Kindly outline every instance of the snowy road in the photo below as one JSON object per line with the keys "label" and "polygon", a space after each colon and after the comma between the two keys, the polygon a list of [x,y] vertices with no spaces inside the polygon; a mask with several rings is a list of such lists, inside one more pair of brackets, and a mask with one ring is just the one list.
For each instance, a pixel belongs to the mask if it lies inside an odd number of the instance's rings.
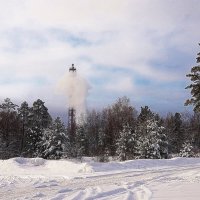
{"label": "snowy road", "polygon": [[[48,176],[44,175],[39,176],[37,175],[11,175],[13,176],[3,175],[0,176],[0,199],[6,200],[23,199],[30,199],[59,200],[63,199],[76,200],[109,199],[146,200],[153,199],[158,200],[200,200],[200,162],[199,160],[191,162],[182,160],[184,162],[168,166],[164,166],[160,167],[159,162],[151,169],[132,169],[129,162],[129,168],[123,166],[125,170],[118,171],[108,165],[104,164],[104,170],[100,171],[102,167],[101,165],[95,164],[95,171],[91,173],[87,172],[74,174],[74,176],[69,178],[68,176],[55,176],[52,174]],[[105,170],[111,167],[113,170]],[[35,170],[32,167],[31,170]]]}

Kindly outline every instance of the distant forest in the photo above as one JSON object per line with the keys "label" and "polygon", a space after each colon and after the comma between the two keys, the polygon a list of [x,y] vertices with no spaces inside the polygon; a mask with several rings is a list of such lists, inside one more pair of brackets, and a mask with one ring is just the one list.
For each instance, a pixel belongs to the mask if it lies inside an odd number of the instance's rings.
{"label": "distant forest", "polygon": [[117,158],[118,160],[137,159],[143,159],[147,158],[154,159],[169,158],[173,156],[183,156],[187,157],[198,156],[200,148],[200,115],[196,111],[194,114],[186,113],[170,113],[164,118],[151,111],[148,106],[141,107],[140,113],[131,105],[128,97],[123,97],[118,99],[115,103],[99,111],[95,110],[88,111],[86,115],[76,124],[75,135],[71,136],[68,127],[62,123],[60,118],[52,119],[44,102],[38,98],[30,108],[27,102],[23,102],[20,106],[15,105],[8,97],[0,106],[0,159],[6,159],[17,156],[32,157],[41,157],[47,159],[74,158],[80,158],[83,156],[88,156],[97,157],[98,161],[107,162],[110,156]]}

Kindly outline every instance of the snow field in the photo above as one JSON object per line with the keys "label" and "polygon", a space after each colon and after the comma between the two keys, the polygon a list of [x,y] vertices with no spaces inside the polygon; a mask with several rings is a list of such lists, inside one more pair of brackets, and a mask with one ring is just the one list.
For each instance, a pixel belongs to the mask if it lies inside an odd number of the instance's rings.
{"label": "snow field", "polygon": [[121,162],[100,163],[92,161],[91,159],[83,159],[84,162],[65,160],[46,160],[39,158],[25,159],[27,158],[14,158],[0,161],[0,199],[11,200],[16,199],[20,200],[24,199],[43,200],[59,200],[63,199],[72,200],[112,199],[139,200],[148,200],[152,199],[159,200],[199,200],[200,192],[198,188],[200,187],[200,158],[177,158],[166,160],[137,160]]}

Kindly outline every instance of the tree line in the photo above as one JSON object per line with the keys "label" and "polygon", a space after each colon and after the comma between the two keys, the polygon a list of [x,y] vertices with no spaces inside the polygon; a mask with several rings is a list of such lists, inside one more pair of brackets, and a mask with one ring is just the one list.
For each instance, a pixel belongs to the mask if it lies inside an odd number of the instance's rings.
{"label": "tree line", "polygon": [[[31,107],[24,101],[19,107],[8,98],[0,105],[0,159],[10,158],[15,156],[34,157],[42,157],[48,159],[73,158],[80,158],[83,156],[92,156],[96,157],[101,161],[107,161],[110,155],[116,157],[120,160],[143,158],[170,158],[172,155],[189,157],[194,156],[198,156],[200,148],[200,65],[192,67],[191,73],[185,75],[193,82],[185,89],[190,89],[192,97],[185,102],[185,105],[194,105],[194,113],[170,113],[165,117],[161,117],[157,114],[151,111],[148,106],[141,107],[140,113],[130,104],[130,100],[126,97],[119,98],[115,103],[101,110],[96,110],[88,111],[86,115],[76,124],[75,132],[75,136],[70,135],[70,128],[65,126],[59,117],[52,119],[43,101],[39,99],[35,101]],[[197,55],[197,63],[200,63],[200,52]]]}
{"label": "tree line", "polygon": [[73,140],[70,139],[70,132],[67,126],[64,125],[59,117],[52,119],[44,102],[39,99],[35,101],[31,107],[24,101],[19,107],[8,98],[0,105],[0,158],[5,159],[18,156],[31,157],[42,157],[46,159],[74,158],[80,158],[83,156],[89,156],[96,157],[101,161],[107,161],[110,156],[116,157],[120,160],[143,158],[168,158],[173,154],[181,156],[191,156],[198,155],[200,147],[200,114],[196,113],[192,114],[187,113],[183,114],[179,113],[174,114],[170,113],[165,117],[161,117],[155,113],[147,106],[142,107],[139,113],[130,103],[130,101],[126,96],[118,99],[115,103],[100,110],[89,110],[85,116],[78,120],[79,121],[76,125],[76,133]]}

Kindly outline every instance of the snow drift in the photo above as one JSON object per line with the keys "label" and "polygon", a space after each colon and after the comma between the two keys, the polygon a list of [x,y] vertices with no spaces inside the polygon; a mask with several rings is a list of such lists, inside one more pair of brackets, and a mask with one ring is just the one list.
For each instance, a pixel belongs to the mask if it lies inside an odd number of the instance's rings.
{"label": "snow drift", "polygon": [[[163,159],[159,160],[155,159],[154,160],[150,159],[130,160],[131,161],[119,162],[115,161],[107,163],[102,163],[96,162],[91,159],[84,159],[84,157],[82,162],[75,160],[47,160],[40,158],[27,158],[17,157],[19,158],[14,158],[6,160],[0,160],[0,176],[9,175],[24,175],[53,176],[60,176],[71,177],[81,176],[81,174],[88,174],[86,175],[92,174],[96,172],[101,173],[110,173],[133,170],[137,171],[155,168],[160,169],[181,166],[179,167],[187,166],[191,166],[195,164],[200,164],[200,158],[183,158]],[[84,160],[88,160],[85,163]]]}
{"label": "snow drift", "polygon": [[56,200],[60,199],[65,200],[77,200],[107,199],[111,200],[122,199],[127,200],[131,199],[138,200],[165,200],[163,199],[178,200],[199,199],[200,193],[199,189],[200,185],[200,158],[175,158],[167,160],[136,160],[121,162],[114,161],[107,163],[98,163],[89,158],[83,158],[82,162],[75,160],[45,160],[41,158],[14,158],[7,160],[0,160],[0,199],[5,200],[11,200],[15,199],[22,200],[26,199],[45,200]]}
{"label": "snow drift", "polygon": [[34,176],[32,175],[43,176],[47,176],[45,177],[52,176],[64,176],[69,178],[75,176],[80,173],[87,173],[92,172],[92,168],[86,163],[82,163],[65,160],[47,160],[40,158],[25,158],[17,157],[19,158],[14,158],[6,160],[0,160],[0,176],[11,175],[19,176],[23,175],[27,175]]}

